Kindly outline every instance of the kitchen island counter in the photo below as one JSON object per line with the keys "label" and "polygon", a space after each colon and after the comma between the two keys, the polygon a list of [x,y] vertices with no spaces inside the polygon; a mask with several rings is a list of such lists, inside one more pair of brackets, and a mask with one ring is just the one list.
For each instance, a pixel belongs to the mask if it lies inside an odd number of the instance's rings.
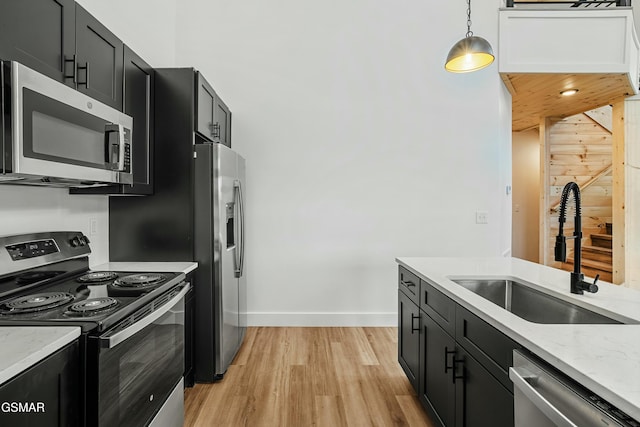
{"label": "kitchen island counter", "polygon": [[26,327],[20,326],[1,326],[0,331],[0,376],[0,385],[4,383],[72,342],[80,336],[80,327],[63,327],[41,326]]}
{"label": "kitchen island counter", "polygon": [[[570,276],[568,272],[513,258],[407,258],[397,258],[397,262],[512,339],[634,418],[640,421],[640,323],[640,292],[605,282],[598,282],[599,290],[596,294],[573,295],[569,292]],[[636,324],[541,324],[529,322],[513,314],[455,283],[450,278],[476,278],[509,277],[522,279],[545,289],[561,298],[603,314],[611,314],[618,320]]]}

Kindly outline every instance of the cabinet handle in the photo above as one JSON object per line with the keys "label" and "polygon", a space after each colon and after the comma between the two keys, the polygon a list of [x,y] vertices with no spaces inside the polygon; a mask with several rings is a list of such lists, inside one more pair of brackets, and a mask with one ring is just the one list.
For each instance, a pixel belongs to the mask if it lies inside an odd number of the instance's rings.
{"label": "cabinet handle", "polygon": [[416,286],[415,283],[414,283],[410,281],[406,281],[400,280],[400,283],[405,286],[408,287],[414,287]]}
{"label": "cabinet handle", "polygon": [[[464,380],[465,376],[464,365],[464,359],[458,360],[455,359],[455,356],[452,361],[453,362],[452,377],[452,381],[455,385],[456,379],[460,379]],[[462,374],[460,375],[456,375],[456,366],[459,364],[463,364],[462,367]]]}
{"label": "cabinet handle", "polygon": [[447,373],[450,369],[454,369],[456,365],[453,365],[453,363],[450,367],[448,363],[448,358],[449,354],[451,354],[455,356],[451,359],[455,359],[456,350],[448,350],[448,347],[445,346],[445,352],[444,356],[445,358],[444,369],[444,373]]}
{"label": "cabinet handle", "polygon": [[215,138],[219,138],[220,136],[220,127],[219,123],[216,122],[213,126],[213,137]]}
{"label": "cabinet handle", "polygon": [[[77,65],[77,70],[85,70],[85,82],[82,82],[78,81],[77,84],[80,85],[85,85],[86,89],[89,89],[89,63],[87,62],[86,61],[85,66],[81,66]],[[79,74],[79,72],[76,73]]]}
{"label": "cabinet handle", "polygon": [[[412,313],[411,316],[412,316],[411,323],[411,333],[420,331],[420,314],[416,315]],[[413,322],[417,319],[418,321],[418,326],[417,328],[414,326],[415,322]]]}
{"label": "cabinet handle", "polygon": [[[64,70],[63,68],[64,75],[62,76],[66,79],[70,78],[73,79],[73,83],[75,84],[77,83],[76,72],[77,63],[76,54],[74,54],[71,59],[69,59],[65,56],[63,61],[64,65]],[[72,74],[70,75],[66,74],[66,70],[67,68],[66,64],[68,63],[71,62],[72,64]]]}

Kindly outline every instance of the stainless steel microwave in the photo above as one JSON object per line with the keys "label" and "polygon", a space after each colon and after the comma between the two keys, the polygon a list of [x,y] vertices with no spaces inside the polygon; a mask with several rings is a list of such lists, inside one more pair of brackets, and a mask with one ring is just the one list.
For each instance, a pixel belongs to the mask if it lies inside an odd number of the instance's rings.
{"label": "stainless steel microwave", "polygon": [[0,182],[20,184],[72,187],[87,187],[111,183],[132,184],[132,140],[133,118],[15,61],[0,61],[1,122],[2,130],[0,137],[2,156]]}

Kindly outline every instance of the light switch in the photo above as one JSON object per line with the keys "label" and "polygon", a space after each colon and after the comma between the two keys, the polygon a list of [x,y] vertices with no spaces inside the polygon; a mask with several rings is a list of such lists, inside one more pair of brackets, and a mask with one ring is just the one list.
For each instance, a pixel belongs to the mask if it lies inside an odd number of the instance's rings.
{"label": "light switch", "polygon": [[488,212],[486,211],[476,211],[476,223],[479,224],[488,224]]}

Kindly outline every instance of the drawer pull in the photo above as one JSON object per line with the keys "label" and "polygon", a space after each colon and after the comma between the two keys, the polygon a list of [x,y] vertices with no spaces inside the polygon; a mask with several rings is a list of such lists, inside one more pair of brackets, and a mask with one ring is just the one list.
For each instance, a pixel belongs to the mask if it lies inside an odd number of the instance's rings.
{"label": "drawer pull", "polygon": [[404,282],[406,281],[401,280],[400,283],[406,287],[414,287],[416,286],[414,282],[408,281]]}

